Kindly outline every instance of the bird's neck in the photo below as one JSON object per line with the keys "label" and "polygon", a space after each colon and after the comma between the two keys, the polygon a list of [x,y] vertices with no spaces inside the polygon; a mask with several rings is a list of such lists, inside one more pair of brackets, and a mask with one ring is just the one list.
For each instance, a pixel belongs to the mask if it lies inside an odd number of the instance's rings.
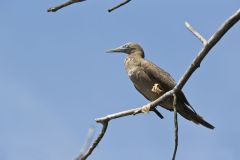
{"label": "bird's neck", "polygon": [[136,52],[132,52],[131,55],[130,53],[128,57],[139,58],[144,58],[144,53],[141,51],[134,51]]}

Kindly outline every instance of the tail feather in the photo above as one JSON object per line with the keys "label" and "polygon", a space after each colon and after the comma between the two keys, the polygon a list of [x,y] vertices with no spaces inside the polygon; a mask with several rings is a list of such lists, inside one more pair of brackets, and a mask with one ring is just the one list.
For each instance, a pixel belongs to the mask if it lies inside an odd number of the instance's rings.
{"label": "tail feather", "polygon": [[206,121],[200,116],[185,105],[183,106],[185,107],[180,107],[178,110],[178,111],[180,114],[181,115],[185,118],[192,121],[197,124],[200,124],[210,129],[214,129],[215,127]]}

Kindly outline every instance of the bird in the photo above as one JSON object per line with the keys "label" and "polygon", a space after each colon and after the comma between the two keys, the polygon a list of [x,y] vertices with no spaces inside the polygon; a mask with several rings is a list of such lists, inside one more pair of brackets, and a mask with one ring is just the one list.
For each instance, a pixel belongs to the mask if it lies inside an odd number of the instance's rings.
{"label": "bird", "polygon": [[[138,44],[133,42],[129,42],[115,49],[111,49],[106,52],[111,53],[123,53],[128,54],[124,61],[125,69],[128,75],[134,86],[146,99],[150,101],[154,101],[168,91],[172,90],[176,86],[176,82],[169,73],[164,70],[145,58],[145,54],[143,48]],[[210,129],[214,129],[214,126],[209,123],[203,119],[204,118],[197,114],[193,107],[191,106],[183,92],[184,91],[178,91],[176,94],[177,99],[176,106],[177,112],[183,117],[188,120],[201,125]],[[159,105],[164,108],[170,111],[173,111],[173,97],[171,96],[159,104]],[[160,118],[163,118],[162,114],[155,108],[152,111],[156,113]],[[147,112],[150,110],[145,108],[143,112]]]}

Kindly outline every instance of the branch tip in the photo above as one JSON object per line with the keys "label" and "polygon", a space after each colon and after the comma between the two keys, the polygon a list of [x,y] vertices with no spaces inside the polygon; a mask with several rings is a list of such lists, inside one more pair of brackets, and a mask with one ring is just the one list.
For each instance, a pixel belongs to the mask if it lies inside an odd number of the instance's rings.
{"label": "branch tip", "polygon": [[207,40],[198,32],[187,22],[185,22],[185,25],[189,31],[193,33],[203,44],[204,45],[208,44],[207,43]]}
{"label": "branch tip", "polygon": [[106,122],[100,123],[102,124],[102,128],[97,137],[94,141],[93,143],[86,152],[77,157],[76,160],[85,160],[90,156],[93,151],[97,146],[100,142],[104,136],[107,130],[108,125],[108,121],[104,121]]}
{"label": "branch tip", "polygon": [[110,9],[108,9],[108,11],[109,13],[122,6],[130,2],[132,0],[125,0],[125,1],[117,5]]}
{"label": "branch tip", "polygon": [[47,11],[48,12],[54,12],[58,11],[58,10],[68,6],[75,3],[86,1],[87,0],[70,0],[62,4],[58,5],[54,7],[49,8]]}

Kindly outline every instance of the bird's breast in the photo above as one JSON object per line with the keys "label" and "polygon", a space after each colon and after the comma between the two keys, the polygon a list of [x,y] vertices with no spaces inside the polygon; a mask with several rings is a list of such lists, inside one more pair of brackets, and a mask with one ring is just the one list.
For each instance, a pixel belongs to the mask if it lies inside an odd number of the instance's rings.
{"label": "bird's breast", "polygon": [[135,78],[133,77],[137,78],[139,76],[140,68],[140,62],[137,60],[133,58],[129,57],[128,56],[125,60],[124,65],[125,63],[125,70],[127,71],[128,75],[131,79],[131,77]]}
{"label": "bird's breast", "polygon": [[[156,99],[161,96],[164,92],[159,93],[159,94],[152,91],[154,85],[159,84],[156,80],[151,78],[152,77],[148,75],[148,73],[142,65],[141,67],[141,60],[130,57],[127,57],[124,62],[126,71],[127,71],[129,77],[138,91],[145,97],[149,100],[152,101]],[[171,104],[167,101],[164,102],[160,104],[168,109],[171,109],[172,103]]]}
{"label": "bird's breast", "polygon": [[146,97],[151,100],[155,99],[160,96],[155,94],[151,91],[152,89],[152,88],[156,82],[150,78],[141,65],[141,64],[138,60],[130,58],[126,58],[125,63],[125,68],[127,72],[129,77],[133,83],[136,88]]}

